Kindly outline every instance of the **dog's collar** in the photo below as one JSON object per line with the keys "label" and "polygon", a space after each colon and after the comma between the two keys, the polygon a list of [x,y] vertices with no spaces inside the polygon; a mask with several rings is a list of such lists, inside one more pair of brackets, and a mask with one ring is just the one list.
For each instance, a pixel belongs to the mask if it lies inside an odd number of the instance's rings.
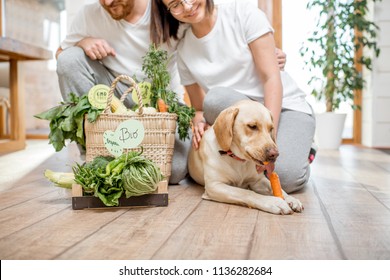
{"label": "dog's collar", "polygon": [[231,151],[230,150],[228,151],[219,150],[220,155],[227,155],[233,158],[234,159],[238,160],[242,162],[243,162],[247,161],[245,159],[241,159],[241,158],[237,156]]}

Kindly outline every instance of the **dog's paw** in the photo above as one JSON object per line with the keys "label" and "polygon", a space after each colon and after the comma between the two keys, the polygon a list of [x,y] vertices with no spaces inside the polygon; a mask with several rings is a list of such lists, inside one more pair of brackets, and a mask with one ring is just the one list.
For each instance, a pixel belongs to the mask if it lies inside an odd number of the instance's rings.
{"label": "dog's paw", "polygon": [[275,197],[270,196],[269,198],[271,199],[271,203],[269,203],[267,209],[263,209],[271,213],[281,215],[286,215],[293,214],[294,212],[287,202],[281,198]]}
{"label": "dog's paw", "polygon": [[290,196],[289,195],[285,197],[285,200],[290,207],[294,212],[302,212],[304,209],[303,204],[300,202],[301,201],[295,198],[296,197]]}

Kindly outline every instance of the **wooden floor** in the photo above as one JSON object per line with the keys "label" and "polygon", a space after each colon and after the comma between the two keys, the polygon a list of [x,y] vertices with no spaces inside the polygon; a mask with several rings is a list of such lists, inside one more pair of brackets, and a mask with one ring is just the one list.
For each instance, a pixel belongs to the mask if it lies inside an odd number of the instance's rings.
{"label": "wooden floor", "polygon": [[272,260],[295,259],[303,260],[364,259],[390,259],[390,155],[373,149],[358,148],[354,146],[342,146],[339,151],[320,151],[312,167],[312,181],[304,191],[294,194],[305,204],[304,212],[286,216],[278,216],[243,207],[202,200],[203,188],[189,181],[185,181],[181,185],[169,186],[169,206],[152,208],[93,210],[71,210],[71,191],[55,187],[42,176],[45,169],[70,172],[72,164],[78,160],[78,150],[72,145],[56,154],[46,140],[30,140],[26,150],[0,156],[0,259],[140,259],[193,259],[197,260],[214,259],[267,259]]}

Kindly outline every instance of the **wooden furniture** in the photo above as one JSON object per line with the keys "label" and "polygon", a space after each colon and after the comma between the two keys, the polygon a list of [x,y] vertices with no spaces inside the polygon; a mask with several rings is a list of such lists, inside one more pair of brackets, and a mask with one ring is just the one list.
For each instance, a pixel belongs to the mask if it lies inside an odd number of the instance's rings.
{"label": "wooden furniture", "polygon": [[9,139],[6,140],[0,139],[0,153],[9,152],[20,150],[25,148],[26,131],[25,130],[25,120],[24,107],[25,105],[24,92],[18,90],[18,78],[19,80],[18,65],[18,61],[39,60],[47,60],[51,59],[53,55],[51,51],[15,40],[7,37],[0,37],[0,62],[8,61],[10,65],[10,134]]}
{"label": "wooden furniture", "polygon": [[258,7],[263,11],[264,11],[272,25],[274,29],[274,35],[276,47],[282,49],[282,0],[258,0]]}

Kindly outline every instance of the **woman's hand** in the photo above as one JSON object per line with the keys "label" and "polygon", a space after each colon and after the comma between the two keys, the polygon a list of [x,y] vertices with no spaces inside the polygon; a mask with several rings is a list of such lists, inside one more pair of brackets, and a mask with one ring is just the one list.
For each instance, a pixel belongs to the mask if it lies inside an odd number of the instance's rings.
{"label": "woman's hand", "polygon": [[210,126],[205,122],[198,122],[198,123],[194,125],[194,129],[192,141],[193,146],[196,150],[199,148],[199,144],[204,133]]}
{"label": "woman's hand", "polygon": [[276,57],[280,71],[284,71],[284,70],[286,63],[286,54],[281,50],[277,48],[275,50]]}
{"label": "woman's hand", "polygon": [[209,128],[210,124],[207,124],[203,116],[203,104],[205,93],[201,87],[196,83],[190,85],[184,86],[187,92],[190,99],[191,104],[196,111],[195,116],[192,121],[193,125],[193,133],[192,144],[195,149],[199,149],[199,143],[205,131]]}
{"label": "woman's hand", "polygon": [[193,147],[197,150],[199,148],[199,144],[204,133],[210,126],[211,125],[207,124],[203,117],[203,112],[201,112],[197,111],[195,116],[193,120],[193,134],[192,143]]}

